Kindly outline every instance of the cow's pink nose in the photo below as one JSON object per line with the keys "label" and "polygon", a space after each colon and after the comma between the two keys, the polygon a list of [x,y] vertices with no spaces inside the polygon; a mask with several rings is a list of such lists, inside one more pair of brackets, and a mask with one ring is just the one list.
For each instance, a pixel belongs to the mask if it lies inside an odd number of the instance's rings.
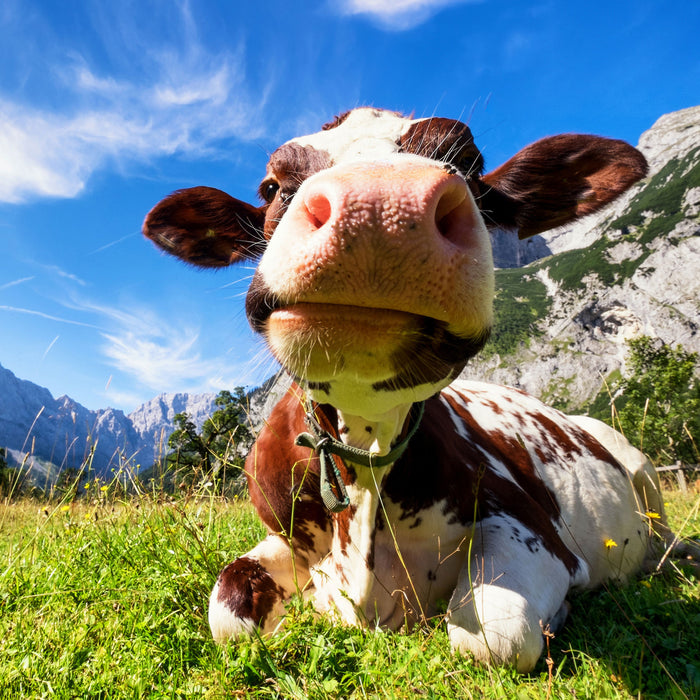
{"label": "cow's pink nose", "polygon": [[309,181],[303,200],[306,217],[312,229],[319,230],[329,224],[335,231],[356,232],[363,228],[382,231],[385,235],[408,235],[412,232],[423,237],[427,234],[439,236],[459,246],[467,245],[470,225],[475,214],[465,181],[460,177],[435,167],[411,164],[397,165],[362,165],[349,166],[346,171],[327,176],[323,173]]}

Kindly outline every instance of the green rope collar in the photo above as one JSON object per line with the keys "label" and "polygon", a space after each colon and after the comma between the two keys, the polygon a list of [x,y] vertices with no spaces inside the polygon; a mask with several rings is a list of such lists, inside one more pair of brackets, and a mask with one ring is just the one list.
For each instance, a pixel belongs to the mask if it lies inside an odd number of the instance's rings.
{"label": "green rope collar", "polygon": [[[324,504],[329,511],[337,514],[349,506],[349,498],[339,470],[332,455],[336,455],[345,461],[349,461],[364,467],[378,468],[390,465],[399,459],[406,449],[409,442],[418,429],[424,413],[424,402],[419,402],[411,407],[409,414],[410,425],[406,436],[385,455],[377,455],[365,450],[344,444],[322,428],[310,407],[306,414],[306,421],[312,433],[302,432],[295,439],[295,445],[307,447],[315,451],[320,460],[320,492]],[[333,487],[337,490],[337,496]]]}

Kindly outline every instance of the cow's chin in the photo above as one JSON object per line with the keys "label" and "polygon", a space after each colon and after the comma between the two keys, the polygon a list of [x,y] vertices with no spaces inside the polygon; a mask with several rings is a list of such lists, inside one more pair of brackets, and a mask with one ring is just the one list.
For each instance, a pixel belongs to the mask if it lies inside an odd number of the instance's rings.
{"label": "cow's chin", "polygon": [[346,377],[372,384],[390,379],[395,373],[393,358],[399,349],[407,344],[421,330],[420,317],[406,312],[332,304],[299,303],[273,311],[266,323],[266,338],[274,355],[293,376],[307,383],[314,384],[332,382]]}
{"label": "cow's chin", "polygon": [[274,310],[266,321],[265,328],[266,339],[274,355],[293,377],[307,388],[312,398],[323,403],[332,403],[336,408],[365,416],[381,414],[400,404],[422,400],[430,396],[454,379],[470,357],[480,350],[488,336],[488,330],[463,338],[448,332],[446,324],[422,316],[401,311],[331,304],[299,303]]}

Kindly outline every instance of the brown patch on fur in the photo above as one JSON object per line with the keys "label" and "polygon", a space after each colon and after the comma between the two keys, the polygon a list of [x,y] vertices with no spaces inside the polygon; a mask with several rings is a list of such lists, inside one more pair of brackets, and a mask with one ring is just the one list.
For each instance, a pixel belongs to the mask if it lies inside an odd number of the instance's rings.
{"label": "brown patch on fur", "polygon": [[[453,517],[465,525],[477,520],[501,513],[511,515],[537,536],[548,551],[562,561],[572,574],[579,568],[578,560],[559,537],[554,524],[559,519],[559,507],[555,496],[536,474],[529,453],[515,437],[481,428],[461,406],[445,397],[461,420],[469,437],[466,441],[451,429],[452,421],[445,407],[437,397],[427,401],[421,428],[412,440],[406,452],[388,476],[385,487],[386,496],[403,508],[402,518],[419,516],[422,510],[445,500],[445,517]],[[499,462],[513,476],[515,483],[499,475],[492,465]]]}
{"label": "brown patch on fur", "polygon": [[259,191],[260,196],[264,198],[264,191],[267,185],[272,182],[277,184],[279,188],[267,211],[264,225],[265,237],[269,240],[292,199],[301,185],[308,177],[329,167],[331,163],[328,153],[309,146],[303,146],[293,143],[287,143],[275,150],[271,156],[268,166],[268,176],[261,185]]}
{"label": "brown patch on fur", "polygon": [[320,496],[319,460],[308,448],[295,445],[294,440],[298,434],[308,430],[304,420],[304,411],[298,387],[293,387],[277,404],[259,435],[246,461],[245,471],[248,479],[250,498],[267,528],[272,532],[287,536],[291,533],[293,545],[308,553],[314,547],[313,530],[317,529],[330,534],[330,518],[322,503]]}
{"label": "brown patch on fur", "polygon": [[627,471],[617,460],[596,438],[586,431],[581,429],[575,425],[576,436],[579,445],[583,446],[586,450],[596,457],[600,461],[608,463],[619,472],[624,475],[627,475]]}
{"label": "brown patch on fur", "polygon": [[342,124],[351,113],[354,110],[348,110],[338,115],[337,115],[330,121],[322,125],[322,131],[326,131],[331,129],[336,128]]}
{"label": "brown patch on fur", "polygon": [[469,127],[458,121],[444,118],[431,118],[415,122],[401,138],[399,143],[400,151],[425,157],[451,165],[459,170],[465,178],[481,175],[483,168],[483,157],[475,144]]}
{"label": "brown patch on fur", "polygon": [[256,561],[244,556],[225,566],[218,576],[218,601],[224,605],[241,618],[253,620],[257,624],[262,626],[276,603],[285,597],[284,591],[278,586],[268,572]]}

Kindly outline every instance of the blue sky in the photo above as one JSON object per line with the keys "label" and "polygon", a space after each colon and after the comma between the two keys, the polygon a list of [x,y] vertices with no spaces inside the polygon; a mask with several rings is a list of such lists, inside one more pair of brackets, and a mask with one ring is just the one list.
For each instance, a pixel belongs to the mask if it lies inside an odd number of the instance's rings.
{"label": "blue sky", "polygon": [[358,105],[374,105],[426,117],[434,114],[468,121],[491,169],[536,138],[566,131],[600,133],[634,142],[662,114],[700,103],[700,3],[686,0],[598,2],[500,0],[336,0],[315,2],[211,0],[122,0],[118,2],[2,0],[0,20],[0,363],[18,376],[48,387],[54,395],[68,394],[90,408],[111,406],[129,411],[162,391],[210,391],[258,384],[276,368],[246,324],[242,304],[251,266],[212,272],[190,268],[162,255],[139,235],[144,214],[173,189],[201,184],[218,187],[252,202],[269,153],[287,138],[315,131],[335,114]]}

